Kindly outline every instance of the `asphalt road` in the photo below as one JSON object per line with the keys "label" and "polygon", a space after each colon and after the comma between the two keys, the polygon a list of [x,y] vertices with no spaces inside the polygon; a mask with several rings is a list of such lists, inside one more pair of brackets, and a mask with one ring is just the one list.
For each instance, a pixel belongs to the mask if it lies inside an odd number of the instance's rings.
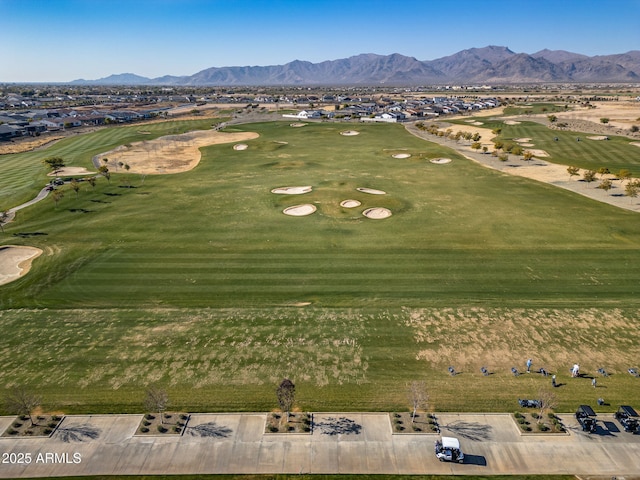
{"label": "asphalt road", "polygon": [[[273,474],[286,473],[453,474],[560,474],[622,476],[640,475],[640,436],[624,432],[611,415],[598,415],[599,430],[593,435],[582,433],[572,415],[559,415],[570,432],[564,435],[522,434],[509,414],[438,414],[443,435],[458,437],[467,459],[464,464],[441,463],[435,458],[433,446],[437,434],[393,434],[389,415],[382,413],[314,413],[314,428],[311,434],[264,434],[267,414],[192,414],[183,436],[134,436],[143,415],[67,416],[51,438],[0,438],[0,478],[99,475],[258,473]],[[13,421],[15,417],[0,417],[0,430],[4,431]]]}

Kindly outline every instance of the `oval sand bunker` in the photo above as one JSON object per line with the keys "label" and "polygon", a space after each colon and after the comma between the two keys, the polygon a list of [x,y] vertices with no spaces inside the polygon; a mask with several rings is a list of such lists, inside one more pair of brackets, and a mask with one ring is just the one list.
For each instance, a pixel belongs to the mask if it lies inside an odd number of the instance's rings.
{"label": "oval sand bunker", "polygon": [[340,132],[341,135],[346,136],[352,136],[359,135],[360,132],[353,130],[346,130],[348,131],[344,131]]}
{"label": "oval sand bunker", "polygon": [[353,208],[357,207],[361,205],[361,202],[351,199],[347,199],[349,200],[345,200],[340,203],[340,206],[346,208]]}
{"label": "oval sand bunker", "polygon": [[18,246],[0,246],[0,286],[18,279],[29,271],[33,260],[42,254],[42,250],[34,247]]}
{"label": "oval sand bunker", "polygon": [[292,123],[291,122],[290,127],[297,128],[303,127],[307,125],[306,123]]}
{"label": "oval sand bunker", "polygon": [[405,153],[398,153],[400,154],[395,154],[391,156],[394,158],[399,159],[403,159],[411,157],[411,154]]}
{"label": "oval sand bunker", "polygon": [[389,217],[393,214],[391,211],[385,208],[379,207],[374,207],[372,208],[366,209],[363,213],[364,216],[371,219],[384,219]]}
{"label": "oval sand bunker", "polygon": [[431,159],[430,162],[436,164],[446,164],[451,162],[452,160],[448,158],[434,158],[436,159]]}
{"label": "oval sand bunker", "polygon": [[386,193],[385,191],[368,188],[360,187],[361,188],[357,188],[356,190],[361,192],[375,195],[385,195]]}
{"label": "oval sand bunker", "polygon": [[233,146],[233,149],[238,151],[245,150],[248,148],[248,145],[244,144],[237,144]]}
{"label": "oval sand bunker", "polygon": [[316,206],[309,204],[304,204],[302,205],[298,205],[286,208],[283,211],[284,214],[292,216],[306,216],[311,214],[316,211]]}
{"label": "oval sand bunker", "polygon": [[270,193],[278,194],[295,195],[308,193],[312,191],[312,186],[292,186],[290,187],[281,187],[272,189]]}

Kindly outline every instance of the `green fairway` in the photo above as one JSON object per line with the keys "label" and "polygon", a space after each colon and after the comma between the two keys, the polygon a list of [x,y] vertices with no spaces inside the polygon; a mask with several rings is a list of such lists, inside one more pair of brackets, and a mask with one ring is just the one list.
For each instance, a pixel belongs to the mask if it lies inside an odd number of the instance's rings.
{"label": "green fairway", "polygon": [[[286,121],[235,126],[227,131],[255,131],[261,135],[238,152],[230,144],[205,147],[199,167],[181,174],[141,178],[133,173],[114,173],[110,183],[101,177],[95,189],[84,183],[78,197],[69,189],[57,206],[50,198],[19,212],[15,222],[6,226],[1,244],[37,246],[44,251],[24,278],[0,287],[0,351],[5,362],[0,381],[5,388],[25,383],[37,387],[53,408],[86,412],[139,411],[145,386],[157,382],[168,387],[175,404],[191,410],[265,410],[275,406],[274,384],[287,375],[297,383],[299,406],[319,411],[407,409],[405,384],[414,379],[427,379],[436,410],[514,410],[517,396],[530,396],[549,383],[544,377],[514,378],[509,369],[531,356],[566,380],[568,366],[579,360],[591,374],[603,365],[613,372],[606,394],[611,404],[637,398],[638,380],[625,373],[640,352],[638,320],[640,273],[640,225],[637,215],[549,186],[484,168],[447,149],[411,136],[399,125],[343,125],[323,122],[292,129]],[[72,158],[74,165],[89,166],[92,155],[137,138],[128,127],[97,132],[23,157],[27,169],[42,170],[41,159],[54,154]],[[587,380],[558,390],[561,408],[570,409],[594,395]],[[503,128],[503,136],[541,136],[533,123]],[[297,204],[313,204],[318,211],[306,217],[287,217],[282,210]],[[394,215],[381,221],[365,218],[361,212],[368,207],[387,207]],[[311,185],[314,191],[303,195],[276,195],[273,188]],[[353,210],[338,206],[346,198],[363,203]],[[483,379],[478,368],[485,364],[497,373]],[[445,369],[453,364],[465,374],[451,378]],[[365,194],[357,188],[381,189],[386,195]],[[439,156],[453,159],[440,166],[428,161]],[[346,129],[358,129],[358,136],[339,135]],[[204,128],[204,124],[180,124],[180,128]],[[410,153],[409,159],[391,158],[395,153]],[[157,134],[178,128],[169,122]],[[588,144],[616,146],[616,140]],[[548,150],[570,141],[552,142]]]}

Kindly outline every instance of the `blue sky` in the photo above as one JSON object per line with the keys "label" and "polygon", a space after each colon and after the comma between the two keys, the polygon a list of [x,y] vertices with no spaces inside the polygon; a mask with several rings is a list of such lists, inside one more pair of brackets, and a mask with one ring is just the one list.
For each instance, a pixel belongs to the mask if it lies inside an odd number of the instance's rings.
{"label": "blue sky", "polygon": [[399,53],[423,60],[431,60],[468,48],[492,45],[507,46],[515,52],[533,53],[545,48],[597,55],[640,50],[640,0],[351,0],[0,0],[0,43],[3,53],[0,59],[0,82],[63,82],[80,78],[91,79],[128,72],[153,78],[162,75],[190,75],[208,67],[283,64],[297,59],[317,62],[366,53],[386,54]]}

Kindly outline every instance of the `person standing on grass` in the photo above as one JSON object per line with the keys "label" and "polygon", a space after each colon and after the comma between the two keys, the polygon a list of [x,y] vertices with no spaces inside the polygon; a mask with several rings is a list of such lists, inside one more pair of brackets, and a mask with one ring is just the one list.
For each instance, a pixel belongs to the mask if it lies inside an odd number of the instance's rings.
{"label": "person standing on grass", "polygon": [[526,363],[527,373],[530,373],[530,371],[532,364],[532,360],[533,359],[529,358]]}

